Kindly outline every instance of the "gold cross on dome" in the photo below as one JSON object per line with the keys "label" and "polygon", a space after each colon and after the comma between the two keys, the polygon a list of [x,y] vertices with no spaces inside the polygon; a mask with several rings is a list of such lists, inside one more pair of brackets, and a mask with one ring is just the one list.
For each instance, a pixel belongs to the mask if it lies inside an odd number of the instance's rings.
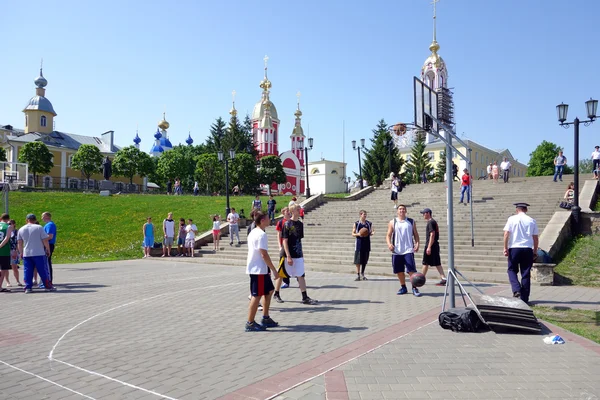
{"label": "gold cross on dome", "polygon": [[266,54],[263,60],[264,60],[265,69],[267,69],[267,65],[269,58]]}
{"label": "gold cross on dome", "polygon": [[297,99],[297,102],[299,106],[300,101],[301,93],[299,90],[296,95]]}
{"label": "gold cross on dome", "polygon": [[431,4],[433,4],[434,12],[434,19],[436,16],[436,3],[437,3],[441,0],[433,0]]}
{"label": "gold cross on dome", "polygon": [[234,89],[232,92],[232,100],[235,104],[236,91]]}

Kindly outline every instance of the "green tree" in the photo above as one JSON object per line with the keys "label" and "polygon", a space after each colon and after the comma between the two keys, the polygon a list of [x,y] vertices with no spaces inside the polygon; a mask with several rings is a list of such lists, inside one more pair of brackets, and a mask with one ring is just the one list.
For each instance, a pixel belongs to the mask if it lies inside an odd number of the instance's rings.
{"label": "green tree", "polygon": [[582,159],[584,160],[580,160],[579,167],[579,173],[584,174],[591,174],[593,171],[593,161],[590,159]]}
{"label": "green tree", "polygon": [[177,176],[181,179],[181,183],[184,189],[191,192],[193,188],[198,155],[199,156],[207,152],[207,147],[204,143],[196,146],[182,145],[175,146],[170,152],[176,152],[180,153],[184,160],[179,173]]}
{"label": "green tree", "polygon": [[44,143],[37,141],[26,143],[21,149],[18,156],[19,162],[28,164],[29,171],[33,174],[34,182],[35,187],[37,184],[37,176],[40,174],[48,174],[54,166],[52,159],[52,154]]}
{"label": "green tree", "polygon": [[0,147],[0,162],[6,162],[7,160],[7,156],[6,149]]}
{"label": "green tree", "polygon": [[187,177],[188,170],[188,166],[186,162],[186,157],[183,151],[177,151],[173,150],[163,152],[158,159],[157,166],[157,173],[161,180],[161,181],[165,182],[169,180],[173,181],[175,178],[184,179]]}
{"label": "green tree", "polygon": [[[562,149],[556,144],[544,140],[530,155],[530,159],[528,165],[527,176],[549,176],[553,175],[555,170],[554,165],[554,159]],[[573,169],[569,166],[565,166],[563,173],[568,174],[573,174]]]}
{"label": "green tree", "polygon": [[141,151],[134,146],[128,146],[118,151],[114,157],[113,164],[115,175],[129,178],[130,184],[133,184],[133,176],[148,177],[155,172],[155,161],[146,153]]}
{"label": "green tree", "polygon": [[225,130],[225,133],[221,141],[221,151],[227,152],[231,149],[235,150],[237,153],[248,152],[252,152],[252,138],[248,133],[244,125],[240,123],[238,118],[234,115],[230,120],[229,124]]}
{"label": "green tree", "polygon": [[84,144],[79,147],[77,151],[73,156],[71,164],[72,169],[81,171],[82,175],[86,178],[88,188],[89,186],[89,178],[95,173],[100,172],[103,159],[101,152],[97,146],[89,144]]}
{"label": "green tree", "polygon": [[282,163],[280,157],[274,155],[270,155],[261,158],[260,163],[260,179],[262,183],[268,185],[268,194],[271,195],[271,187],[272,183],[282,184],[286,182],[286,175],[283,169]]}
{"label": "green tree", "polygon": [[224,188],[225,172],[223,163],[219,162],[217,154],[211,153],[204,153],[196,157],[196,163],[195,176],[199,184],[199,188],[205,188],[207,194],[215,192],[219,192]]}
{"label": "green tree", "polygon": [[219,116],[211,126],[209,136],[207,139],[206,144],[207,152],[216,154],[220,150],[227,151],[230,149],[223,149],[223,140],[225,137],[227,125],[225,121]]}
{"label": "green tree", "polygon": [[423,133],[417,133],[415,136],[415,141],[412,147],[410,160],[406,164],[406,171],[405,175],[409,183],[419,183],[421,180],[421,175],[424,170],[428,177],[432,168],[430,163],[431,159],[429,155],[426,151],[425,134]]}
{"label": "green tree", "polygon": [[253,194],[257,192],[260,184],[260,173],[257,171],[256,160],[250,153],[240,153],[229,163],[229,169],[231,181],[239,185],[242,191],[247,194]]}
{"label": "green tree", "polygon": [[[363,163],[362,168],[363,178],[367,180],[370,184],[378,186],[382,184],[384,180],[390,176],[389,164],[390,154],[387,144],[388,140],[392,140],[389,128],[384,119],[381,119],[373,131],[373,138],[370,139],[372,145],[370,149],[363,151]],[[404,162],[397,148],[392,144],[393,148],[391,153],[392,161],[392,171],[397,174],[401,169]]]}

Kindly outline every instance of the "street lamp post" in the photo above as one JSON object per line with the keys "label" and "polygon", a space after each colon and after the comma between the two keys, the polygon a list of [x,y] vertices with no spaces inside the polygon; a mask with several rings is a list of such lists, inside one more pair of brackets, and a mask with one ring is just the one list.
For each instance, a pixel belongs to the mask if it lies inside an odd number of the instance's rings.
{"label": "street lamp post", "polygon": [[305,155],[304,159],[305,167],[306,179],[305,184],[306,186],[305,191],[305,195],[307,199],[311,196],[310,192],[309,181],[308,157],[308,151],[313,149],[313,138],[308,138],[308,146],[305,146],[304,149]]}
{"label": "street lamp post", "polygon": [[218,151],[218,157],[219,161],[223,162],[224,160],[225,164],[225,168],[226,176],[225,174],[226,194],[226,204],[225,215],[228,216],[231,210],[230,208],[229,187],[229,180],[228,165],[230,158],[231,160],[235,158],[235,150],[231,149],[229,151],[229,158],[225,158],[223,153],[222,151]]}
{"label": "street lamp post", "polygon": [[568,109],[568,105],[563,103],[557,106],[558,120],[561,126],[567,129],[570,125],[574,125],[574,201],[571,209],[573,218],[574,226],[579,225],[581,208],[579,206],[579,125],[582,123],[587,126],[594,122],[597,117],[598,100],[595,100],[591,99],[585,102],[587,115],[589,119],[581,122],[577,116],[573,122],[565,122],[567,119]]}
{"label": "street lamp post", "polygon": [[356,140],[352,140],[352,146],[353,150],[357,150],[358,154],[359,172],[360,183],[360,187],[361,191],[364,187],[363,182],[362,170],[361,163],[361,158],[360,156],[361,150],[365,148],[365,139],[360,139],[361,144],[358,148],[356,145]]}

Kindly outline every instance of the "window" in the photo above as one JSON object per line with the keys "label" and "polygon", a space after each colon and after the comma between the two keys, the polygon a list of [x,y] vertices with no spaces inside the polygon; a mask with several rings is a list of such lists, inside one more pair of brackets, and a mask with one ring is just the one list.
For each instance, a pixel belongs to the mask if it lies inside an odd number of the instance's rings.
{"label": "window", "polygon": [[452,158],[456,158],[457,156],[457,152],[455,151],[453,151],[452,156]]}
{"label": "window", "polygon": [[40,120],[40,124],[42,127],[46,127],[47,125],[47,121],[46,116],[41,116]]}
{"label": "window", "polygon": [[52,186],[52,178],[49,176],[45,176],[43,180],[43,187],[46,188],[51,188]]}
{"label": "window", "polygon": [[475,155],[475,161],[478,161],[478,153],[476,150]]}
{"label": "window", "polygon": [[433,160],[431,161],[435,160],[435,153],[433,152],[429,152],[428,155],[430,160]]}
{"label": "window", "polygon": [[411,156],[412,155],[408,154],[406,156],[406,162],[410,162],[411,158]]}
{"label": "window", "polygon": [[75,178],[69,178],[68,183],[69,190],[70,189],[78,189],[79,184],[79,180]]}
{"label": "window", "polygon": [[311,174],[319,174],[320,172],[318,168],[314,168],[311,170]]}
{"label": "window", "polygon": [[332,169],[331,174],[336,174],[337,175],[338,174],[337,170],[333,170]]}
{"label": "window", "polygon": [[489,163],[488,160],[488,156],[486,156],[485,161],[486,165],[490,164]]}
{"label": "window", "polygon": [[25,127],[29,126],[28,125],[28,115],[26,115],[25,118]]}
{"label": "window", "polygon": [[479,171],[478,168],[476,168],[475,173],[475,177],[476,179],[479,175]]}

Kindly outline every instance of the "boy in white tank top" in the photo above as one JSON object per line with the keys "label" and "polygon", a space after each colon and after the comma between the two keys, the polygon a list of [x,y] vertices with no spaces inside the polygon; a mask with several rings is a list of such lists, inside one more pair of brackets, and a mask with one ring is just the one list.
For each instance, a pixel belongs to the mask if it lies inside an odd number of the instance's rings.
{"label": "boy in white tank top", "polygon": [[[397,217],[388,223],[388,231],[386,237],[388,248],[392,253],[392,263],[393,271],[398,277],[401,287],[396,294],[400,295],[408,293],[406,285],[405,272],[411,276],[417,272],[414,256],[414,252],[417,252],[419,248],[419,237],[416,225],[412,219],[406,217],[406,206],[400,204],[397,209]],[[422,296],[417,287],[412,287],[412,294],[418,297]]]}

